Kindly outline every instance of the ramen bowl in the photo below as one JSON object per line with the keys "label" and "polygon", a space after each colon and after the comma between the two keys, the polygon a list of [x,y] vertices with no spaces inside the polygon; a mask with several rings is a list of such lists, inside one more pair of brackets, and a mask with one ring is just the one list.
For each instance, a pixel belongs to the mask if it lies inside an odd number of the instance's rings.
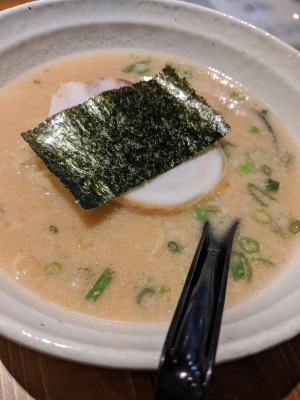
{"label": "ramen bowl", "polygon": [[[296,145],[300,146],[300,124],[298,116],[300,100],[300,56],[298,52],[265,32],[248,24],[217,12],[189,4],[170,1],[102,1],[75,0],[71,1],[45,1],[26,4],[3,12],[0,17],[0,60],[0,87],[35,66],[65,56],[87,51],[117,49],[135,49],[165,53],[171,56],[181,57],[218,71],[242,85],[257,96],[280,120],[290,133]],[[3,274],[0,278],[0,333],[8,338],[24,345],[55,356],[89,364],[123,368],[153,369],[157,367],[168,324],[133,324],[91,318],[68,311],[46,302],[17,285]],[[224,312],[217,356],[217,362],[235,359],[270,347],[297,334],[300,330],[300,252],[293,259],[283,273],[268,287],[249,300]]]}

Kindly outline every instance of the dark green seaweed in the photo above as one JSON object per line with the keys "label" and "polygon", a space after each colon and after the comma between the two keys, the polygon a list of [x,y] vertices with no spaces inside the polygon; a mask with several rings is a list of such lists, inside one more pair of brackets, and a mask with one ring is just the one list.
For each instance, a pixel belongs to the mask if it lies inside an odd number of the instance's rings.
{"label": "dark green seaweed", "polygon": [[170,66],[166,66],[154,79],[137,83],[120,89],[107,91],[79,105],[63,111],[49,118],[38,126],[21,135],[25,140],[49,168],[72,193],[83,208],[88,209],[103,205],[115,197],[171,169],[195,155],[228,133],[231,129],[223,120],[222,116],[213,110],[202,97],[197,95],[185,78],[181,79]]}

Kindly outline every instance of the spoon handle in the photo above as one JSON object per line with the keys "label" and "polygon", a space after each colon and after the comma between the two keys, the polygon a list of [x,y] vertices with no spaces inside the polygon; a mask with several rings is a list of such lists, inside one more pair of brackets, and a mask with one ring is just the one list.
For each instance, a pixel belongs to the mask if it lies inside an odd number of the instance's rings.
{"label": "spoon handle", "polygon": [[230,257],[233,239],[238,223],[234,223],[222,239],[218,240],[212,236],[209,222],[207,221],[204,226],[203,232],[193,260],[165,342],[157,375],[156,390],[156,400],[166,399],[171,400],[196,400],[204,399],[214,363],[217,347],[224,305]]}

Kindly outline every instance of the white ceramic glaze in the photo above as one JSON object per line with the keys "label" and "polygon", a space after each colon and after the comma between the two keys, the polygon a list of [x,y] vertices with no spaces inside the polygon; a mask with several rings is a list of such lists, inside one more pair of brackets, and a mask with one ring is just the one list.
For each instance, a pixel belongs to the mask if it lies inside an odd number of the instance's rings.
{"label": "white ceramic glaze", "polygon": [[214,9],[240,19],[265,30],[275,36],[294,47],[300,50],[300,4],[299,0],[286,0],[282,1],[266,0],[255,1],[249,0],[183,0],[185,1]]}
{"label": "white ceramic glaze", "polygon": [[[300,94],[300,53],[255,27],[213,11],[185,3],[169,1],[161,1],[76,0],[72,1],[45,1],[28,4],[0,13],[0,86],[30,68],[48,60],[76,52],[113,48],[130,48],[154,50],[185,57],[219,71],[239,82],[260,98],[283,122],[294,138],[296,145],[300,147],[300,121],[299,116]],[[98,365],[129,368],[156,368],[168,325],[133,325],[95,320],[64,311],[42,301],[14,284],[4,276],[0,276],[0,333],[25,345],[53,355],[78,361]],[[270,287],[248,302],[225,312],[221,332],[217,358],[218,362],[240,357],[267,348],[291,337],[300,331],[300,254]]]}

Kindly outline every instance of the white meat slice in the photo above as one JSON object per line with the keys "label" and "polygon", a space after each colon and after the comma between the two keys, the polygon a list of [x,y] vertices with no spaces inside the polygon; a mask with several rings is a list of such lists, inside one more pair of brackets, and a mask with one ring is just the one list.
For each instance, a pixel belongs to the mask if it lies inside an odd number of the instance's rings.
{"label": "white meat slice", "polygon": [[51,116],[63,110],[74,106],[82,103],[92,97],[106,91],[114,89],[118,89],[122,87],[130,85],[131,83],[127,81],[110,77],[106,77],[95,81],[90,83],[78,82],[70,82],[60,85],[57,93],[53,95],[50,107],[49,116]]}
{"label": "white meat slice", "polygon": [[181,164],[173,169],[138,187],[128,192],[124,196],[125,200],[137,205],[158,208],[172,208],[187,203],[208,192],[219,182],[223,174],[223,167],[224,157],[220,150],[216,147],[212,146],[191,159]]}

